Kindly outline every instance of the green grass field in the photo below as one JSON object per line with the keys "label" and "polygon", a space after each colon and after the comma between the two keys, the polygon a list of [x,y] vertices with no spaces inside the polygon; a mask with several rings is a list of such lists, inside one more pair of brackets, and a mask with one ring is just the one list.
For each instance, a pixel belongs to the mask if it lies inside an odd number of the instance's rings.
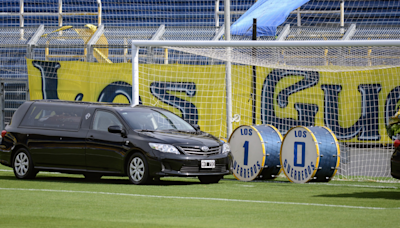
{"label": "green grass field", "polygon": [[282,178],[275,181],[243,182],[235,180],[232,176],[228,176],[218,184],[202,185],[196,178],[164,178],[156,184],[139,186],[129,184],[128,178],[107,177],[95,182],[85,181],[82,175],[71,175],[42,172],[33,180],[17,180],[11,169],[0,165],[0,227],[197,227],[354,227],[400,227],[400,183],[387,183],[332,181],[328,183],[308,184],[293,184]]}

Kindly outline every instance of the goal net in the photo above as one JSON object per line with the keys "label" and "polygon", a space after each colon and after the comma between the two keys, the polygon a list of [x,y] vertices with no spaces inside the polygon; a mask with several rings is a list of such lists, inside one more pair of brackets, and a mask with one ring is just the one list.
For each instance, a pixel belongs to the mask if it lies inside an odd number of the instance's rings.
{"label": "goal net", "polygon": [[[152,56],[151,64],[147,64],[149,56],[142,54],[139,60],[139,82],[141,100],[144,104],[158,106],[171,110],[190,122],[201,126],[202,130],[223,138],[229,137],[229,124],[235,129],[241,125],[270,124],[276,127],[283,135],[291,128],[297,126],[325,126],[331,129],[340,142],[341,160],[336,179],[394,181],[390,175],[390,157],[393,152],[392,140],[386,128],[389,120],[399,110],[400,92],[400,62],[398,57],[400,53],[400,42],[383,41],[374,41],[364,45],[360,42],[346,42],[342,41],[330,42],[319,41],[312,47],[304,42],[252,42],[233,42],[229,45],[217,46],[216,42],[205,42],[193,44],[181,42],[132,42],[146,50],[142,45],[152,46],[157,54]],[[157,59],[167,50],[170,54],[168,59]],[[230,79],[228,79],[227,62],[230,62]],[[232,92],[230,99],[228,94],[229,86]],[[231,105],[231,114],[227,104]]]}

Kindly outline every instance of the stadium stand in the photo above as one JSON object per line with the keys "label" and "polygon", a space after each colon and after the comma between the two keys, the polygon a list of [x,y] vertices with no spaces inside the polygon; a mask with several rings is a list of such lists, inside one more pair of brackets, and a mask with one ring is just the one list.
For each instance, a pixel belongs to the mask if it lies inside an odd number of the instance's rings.
{"label": "stadium stand", "polygon": [[[108,26],[140,26],[144,27],[153,26],[158,26],[162,24],[169,26],[182,26],[186,27],[197,26],[205,27],[215,25],[215,0],[187,1],[165,0],[145,0],[130,1],[102,0],[102,23]],[[398,1],[382,0],[345,0],[345,20],[347,24],[368,25],[399,25],[399,21],[400,13]],[[301,11],[331,11],[336,12],[331,14],[321,13],[302,13],[301,25],[306,26],[310,26],[336,24],[340,21],[340,0],[312,0],[301,7]],[[24,13],[58,13],[58,1],[50,0],[24,0]],[[19,13],[20,9],[19,1],[3,1],[0,5],[2,14],[0,14],[0,25],[14,27],[19,25],[19,16],[9,17],[4,13]],[[96,14],[99,9],[95,1],[64,0],[62,8],[64,13],[73,12],[89,13]],[[50,26],[58,26],[58,16],[34,16],[30,15],[25,18],[25,26],[36,26],[40,24],[44,24]],[[65,15],[63,18],[63,25],[81,25],[97,17],[94,15]],[[246,11],[256,1],[252,0],[235,0],[231,1],[231,11]],[[294,11],[284,24],[297,25],[297,15]],[[241,14],[232,14],[232,21],[236,20]],[[219,4],[219,10],[224,11],[223,0]],[[220,15],[220,24],[223,24],[223,15]]]}

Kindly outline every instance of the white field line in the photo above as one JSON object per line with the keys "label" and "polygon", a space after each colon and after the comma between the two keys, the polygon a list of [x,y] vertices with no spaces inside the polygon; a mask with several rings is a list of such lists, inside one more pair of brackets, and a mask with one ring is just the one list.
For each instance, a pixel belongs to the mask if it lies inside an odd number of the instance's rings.
{"label": "white field line", "polygon": [[1,172],[13,172],[13,170],[4,170],[0,169]]}
{"label": "white field line", "polygon": [[125,196],[134,197],[151,198],[174,199],[194,200],[211,201],[237,202],[244,203],[251,203],[272,204],[289,205],[312,206],[316,206],[338,208],[360,209],[377,210],[383,210],[392,209],[396,210],[400,209],[400,207],[394,208],[372,207],[341,205],[319,204],[313,203],[309,203],[287,202],[269,201],[247,200],[234,199],[214,198],[192,197],[169,196],[151,195],[134,194],[124,193],[99,192],[87,191],[60,190],[44,189],[36,189],[14,188],[0,188],[0,190],[11,191],[21,191],[44,192],[67,193],[94,194],[105,195]]}
{"label": "white field line", "polygon": [[[310,182],[312,183],[307,183],[305,184],[318,185],[338,186],[343,187],[353,187],[368,188],[387,189],[398,189],[398,187],[392,186],[380,186],[366,185],[362,185],[342,184],[336,184],[326,183],[322,183]],[[255,180],[251,182],[259,182],[272,183],[276,183],[293,184],[289,182],[277,181],[261,181]],[[65,174],[57,172],[46,172],[47,174],[64,175],[77,175],[75,174]],[[13,172],[13,170],[8,170],[0,169],[0,172]],[[246,186],[241,186],[244,187],[255,187],[252,185],[244,185]],[[239,181],[235,179],[231,181]],[[243,182],[241,181],[240,181],[238,182]]]}

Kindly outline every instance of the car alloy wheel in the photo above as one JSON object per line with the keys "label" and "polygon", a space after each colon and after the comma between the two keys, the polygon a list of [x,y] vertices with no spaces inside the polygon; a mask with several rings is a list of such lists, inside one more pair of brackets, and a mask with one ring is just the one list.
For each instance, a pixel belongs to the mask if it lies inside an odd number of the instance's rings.
{"label": "car alloy wheel", "polygon": [[18,150],[14,158],[13,167],[14,173],[17,178],[22,179],[28,179],[33,178],[36,176],[36,172],[33,168],[33,164],[31,160],[31,158],[28,152],[24,149],[19,149],[21,150]]}
{"label": "car alloy wheel", "polygon": [[130,167],[130,174],[133,180],[138,182],[142,180],[144,175],[144,166],[143,159],[142,161],[139,157],[135,157],[131,162]]}
{"label": "car alloy wheel", "polygon": [[148,178],[148,168],[146,159],[143,155],[139,153],[135,153],[131,158],[129,163],[128,166],[128,173],[130,181],[135,184],[143,184],[147,182]]}
{"label": "car alloy wheel", "polygon": [[29,167],[29,160],[28,156],[24,153],[18,153],[16,157],[14,162],[15,170],[19,176],[23,176],[26,175],[27,172]]}

